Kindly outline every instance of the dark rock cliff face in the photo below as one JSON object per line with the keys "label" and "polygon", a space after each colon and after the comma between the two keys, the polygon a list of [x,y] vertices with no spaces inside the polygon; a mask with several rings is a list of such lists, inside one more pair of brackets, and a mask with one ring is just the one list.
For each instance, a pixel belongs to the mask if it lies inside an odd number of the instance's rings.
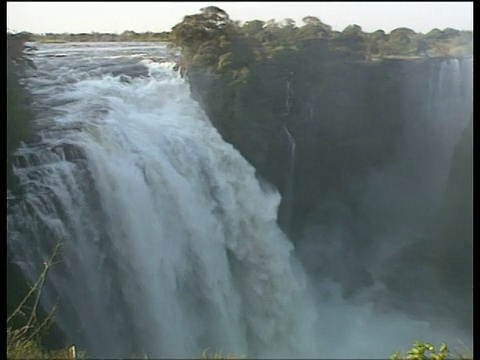
{"label": "dark rock cliff face", "polygon": [[[462,327],[471,331],[473,327],[473,186],[473,117],[471,117],[459,140],[456,144],[449,171],[445,193],[440,199],[440,204],[433,218],[432,225],[425,238],[413,242],[399,251],[393,264],[389,271],[384,273],[383,281],[388,284],[393,296],[404,302],[404,306],[418,299],[423,299],[421,305],[435,314],[447,318],[453,314],[455,319]],[[418,284],[431,284],[419,288]],[[441,303],[435,299],[442,299]]]}
{"label": "dark rock cliff face", "polygon": [[468,326],[473,329],[473,319],[471,315],[473,311],[473,188],[473,115],[469,123],[455,149],[447,189],[439,212],[438,219],[439,226],[434,238],[438,239],[438,243],[432,243],[432,249],[433,263],[438,262],[439,274],[443,286],[457,294],[461,300],[458,306],[461,313],[461,320]]}
{"label": "dark rock cliff face", "polygon": [[[456,282],[461,283],[463,298],[467,287],[471,284],[470,270],[471,228],[467,206],[471,193],[466,185],[470,163],[467,159],[473,151],[468,146],[468,131],[461,137],[472,112],[472,59],[432,58],[417,60],[352,61],[323,58],[307,48],[299,55],[290,55],[250,66],[248,79],[240,84],[229,84],[220,76],[198,71],[189,74],[192,92],[226,141],[231,142],[256,169],[258,175],[276,186],[282,195],[279,217],[280,225],[288,232],[305,267],[317,279],[331,278],[342,285],[345,297],[354,296],[360,290],[382,282],[389,291],[382,300],[398,307],[415,307],[409,301],[418,301],[419,312],[432,303],[417,299],[420,293],[434,289],[448,293]],[[424,254],[416,254],[413,268],[409,248],[438,248],[433,257]],[[293,178],[290,177],[292,146],[285,131],[285,125],[296,141]],[[457,267],[439,277],[426,275],[429,271],[435,273],[446,263],[457,263]],[[405,266],[410,266],[412,277],[396,277]],[[452,190],[455,182],[463,182],[465,186]],[[463,192],[451,201],[451,191]],[[438,301],[439,307],[447,306],[446,302]],[[463,264],[458,264],[458,259],[467,259]]]}

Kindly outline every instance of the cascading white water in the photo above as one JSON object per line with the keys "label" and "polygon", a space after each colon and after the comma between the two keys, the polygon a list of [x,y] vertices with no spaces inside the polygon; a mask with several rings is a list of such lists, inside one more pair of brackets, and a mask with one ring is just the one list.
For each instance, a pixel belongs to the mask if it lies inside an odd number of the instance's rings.
{"label": "cascading white water", "polygon": [[[410,159],[410,165],[406,165],[407,171],[417,173],[415,186],[422,189],[424,213],[434,213],[443,198],[445,191],[454,149],[468,123],[472,111],[473,69],[472,59],[453,59],[442,59],[434,62],[430,78],[434,79],[433,84],[429,84],[427,95],[422,101],[426,104],[422,107],[427,110],[422,114],[406,119],[402,134],[402,143],[399,147],[399,152],[402,152],[404,157]],[[405,83],[405,94],[412,93],[412,96],[419,96],[414,90],[416,80]],[[408,100],[404,103],[405,108],[409,107]],[[418,121],[419,117],[424,121]]]}
{"label": "cascading white water", "polygon": [[288,232],[290,223],[293,204],[293,194],[295,182],[295,166],[296,146],[296,142],[294,137],[288,129],[288,122],[292,105],[292,100],[293,90],[290,78],[286,81],[285,120],[283,126],[288,142],[290,149],[290,156],[288,162],[288,171],[286,175],[286,184],[285,186],[283,203],[284,209],[281,217],[280,218],[280,222],[283,226],[284,230]]}
{"label": "cascading white water", "polygon": [[[404,77],[403,96],[400,100],[404,109],[404,118],[398,140],[395,145],[398,161],[382,169],[373,171],[368,181],[368,190],[363,201],[368,208],[375,209],[374,217],[386,222],[391,219],[404,229],[408,228],[401,219],[420,228],[430,222],[436,213],[445,193],[452,159],[455,147],[468,123],[472,109],[473,71],[472,59],[431,59],[423,69],[427,74],[419,77],[419,73],[412,70],[412,75]],[[389,228],[396,234],[402,230],[390,224]],[[412,107],[414,102],[419,102],[422,106]],[[430,81],[426,84],[422,83],[426,79]],[[392,215],[382,216],[389,213]]]}
{"label": "cascading white water", "polygon": [[292,106],[292,98],[293,90],[291,85],[290,80],[287,80],[286,85],[287,88],[286,93],[286,110],[285,117],[286,115],[286,120],[283,127],[287,136],[290,147],[290,161],[289,165],[290,171],[290,176],[293,176],[294,170],[295,155],[296,147],[296,143],[294,138],[290,132],[287,125],[288,119],[290,115],[290,110]]}
{"label": "cascading white water", "polygon": [[214,129],[197,103],[190,98],[188,87],[167,65],[158,63],[167,55],[165,45],[97,44],[42,45],[35,57],[36,69],[26,81],[34,97],[38,141],[21,147],[17,152],[15,169],[23,194],[10,209],[7,221],[10,253],[28,277],[33,280],[57,241],[62,241],[59,263],[52,268],[44,293],[47,308],[58,299],[57,321],[70,340],[96,357],[127,357],[144,353],[150,357],[197,357],[206,349],[252,356],[298,356],[315,354],[312,325],[315,317],[305,291],[306,281],[291,254],[293,247],[276,223],[279,194],[275,191],[262,189],[254,174],[254,169]]}

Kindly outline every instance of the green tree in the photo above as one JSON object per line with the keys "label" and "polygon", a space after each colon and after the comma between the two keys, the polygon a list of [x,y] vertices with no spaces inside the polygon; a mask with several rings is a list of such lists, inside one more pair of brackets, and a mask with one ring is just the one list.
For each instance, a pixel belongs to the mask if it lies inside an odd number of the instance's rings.
{"label": "green tree", "polygon": [[318,17],[311,16],[307,16],[302,19],[302,20],[305,24],[306,25],[311,25],[323,28],[324,31],[329,32],[332,30],[331,26],[323,23]]}
{"label": "green tree", "polygon": [[401,27],[396,29],[392,30],[388,37],[388,50],[389,54],[394,55],[410,55],[415,53],[417,49],[415,38],[415,32],[408,28]]}
{"label": "green tree", "polygon": [[248,37],[252,38],[263,31],[264,31],[265,22],[260,20],[254,20],[252,21],[247,21],[241,28],[242,33],[243,33]]}
{"label": "green tree", "polygon": [[[202,8],[200,14],[185,16],[184,20],[179,24],[173,27],[171,34],[172,45],[181,48],[184,64],[187,71],[193,71],[205,69],[212,71],[221,70],[223,71],[241,69],[251,63],[257,56],[254,49],[255,45],[252,38],[247,38],[239,25],[230,19],[228,14],[223,10],[213,6]],[[249,30],[258,30],[260,24],[256,23]]]}
{"label": "green tree", "polygon": [[211,6],[200,9],[202,13],[185,16],[182,22],[174,26],[170,34],[170,38],[172,45],[178,47],[182,50],[182,54],[190,61],[204,42],[212,42],[212,45],[219,45],[220,36],[225,34],[228,30],[234,27],[233,22],[225,11],[215,6]]}
{"label": "green tree", "polygon": [[298,32],[298,36],[299,40],[305,40],[321,38],[325,38],[329,37],[332,29],[330,25],[325,24],[321,22],[319,18],[312,16],[307,16],[302,19],[305,25],[300,28]]}

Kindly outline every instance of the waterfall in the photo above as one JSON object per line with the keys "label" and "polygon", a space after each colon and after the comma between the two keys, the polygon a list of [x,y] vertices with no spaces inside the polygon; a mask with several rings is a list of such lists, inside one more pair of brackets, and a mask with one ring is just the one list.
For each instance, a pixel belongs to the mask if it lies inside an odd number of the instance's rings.
{"label": "waterfall", "polygon": [[[283,127],[287,135],[287,137],[291,147],[291,155],[290,159],[291,171],[292,169],[294,164],[295,156],[295,148],[296,146],[294,137],[292,135],[288,129],[287,124],[290,115],[290,111],[292,106],[293,92],[293,88],[291,84],[291,80],[287,80],[286,83],[286,111],[285,115],[286,119]],[[293,73],[289,74],[293,76]]]}
{"label": "waterfall", "polygon": [[472,59],[430,59],[424,64],[418,64],[416,69],[406,76],[403,87],[402,106],[404,113],[404,121],[395,146],[398,162],[373,173],[368,181],[370,194],[364,203],[382,203],[382,209],[377,207],[378,215],[398,209],[398,214],[389,216],[390,219],[408,218],[422,226],[428,223],[434,215],[444,195],[454,149],[468,123],[472,109],[472,69]]}
{"label": "waterfall", "polygon": [[[350,300],[343,297],[340,286],[323,272],[318,279],[307,279],[295,256],[299,252],[277,225],[277,213],[281,199],[277,191],[258,182],[253,168],[232,145],[225,143],[198,104],[190,96],[188,85],[174,71],[166,45],[145,43],[41,44],[32,56],[35,66],[23,81],[33,98],[35,137],[17,149],[13,160],[18,186],[7,191],[7,258],[19,265],[28,280],[34,281],[57,243],[61,243],[60,252],[42,291],[43,306],[48,309],[58,301],[55,319],[69,341],[93,358],[168,357],[198,358],[205,351],[261,357],[383,358],[415,341],[455,344],[456,339],[471,339],[470,335],[444,324],[430,324],[421,317],[413,318],[381,304],[382,292],[390,291],[379,284]],[[401,162],[366,175],[367,186],[360,194],[362,221],[372,228],[374,246],[369,249],[369,268],[375,276],[394,271],[403,277],[415,271],[408,267],[394,268],[396,246],[416,232],[416,222],[422,223],[433,207],[430,195],[435,193],[449,170],[449,158],[463,125],[463,114],[471,111],[469,89],[471,60],[431,60],[438,76],[421,86],[410,77],[405,86],[405,94],[420,100],[405,122],[397,144]],[[330,272],[350,268],[352,259],[335,249],[349,243],[342,239],[353,234],[339,221],[332,229],[316,223],[313,241],[302,250],[318,265],[328,264]],[[288,122],[291,116],[293,89],[291,78],[287,79],[286,113],[282,124],[288,153],[288,181],[282,205],[291,203],[296,162],[296,133]],[[415,122],[424,119],[424,129],[430,137],[416,131]],[[401,98],[406,109],[413,103]],[[450,98],[448,84],[455,84]],[[404,302],[408,308],[418,303]]]}
{"label": "waterfall", "polygon": [[254,169],[231,145],[224,142],[197,103],[191,99],[187,84],[171,69],[164,45],[99,44],[82,45],[41,45],[34,60],[37,68],[25,82],[34,99],[36,141],[22,146],[17,150],[14,169],[22,194],[13,199],[7,215],[8,246],[13,258],[30,280],[34,280],[57,242],[62,243],[58,263],[52,268],[44,290],[44,305],[48,308],[59,299],[56,321],[70,341],[94,357],[127,357],[144,354],[150,357],[199,357],[205,349],[251,356],[298,356],[316,354],[311,325],[315,318],[306,293],[306,279],[292,254],[293,246],[276,224],[280,196],[277,191],[263,189],[255,178]]}
{"label": "waterfall", "polygon": [[[291,80],[290,78],[286,80],[286,93],[285,106],[286,110],[285,115],[285,120],[283,126],[290,148],[290,156],[288,164],[288,169],[283,201],[282,202],[283,208],[281,213],[280,224],[282,224],[284,230],[288,232],[290,223],[292,209],[293,207],[293,199],[294,195],[293,193],[295,182],[295,158],[296,144],[295,139],[289,130],[287,125],[292,104],[293,94],[293,88],[291,84]],[[290,73],[290,77],[294,74]]]}
{"label": "waterfall", "polygon": [[429,194],[430,198],[424,203],[431,203],[433,209],[437,208],[445,192],[451,162],[455,147],[468,123],[472,109],[473,69],[472,59],[453,59],[444,59],[433,65],[435,67],[433,77],[436,81],[429,88],[424,100],[431,105],[423,107],[429,109],[423,115],[422,134],[414,130],[412,121],[407,123],[404,136],[409,138],[406,146],[413,145],[410,150],[415,150],[415,155],[411,155],[415,160],[417,170],[421,173],[430,174],[430,180],[425,175],[425,194]]}
{"label": "waterfall", "polygon": [[[371,254],[373,259],[369,263],[375,276],[382,277],[386,275],[399,281],[398,292],[409,293],[402,288],[407,286],[410,278],[417,279],[419,284],[425,283],[416,292],[430,287],[436,291],[444,291],[446,295],[449,290],[442,288],[435,273],[431,272],[428,262],[418,264],[417,269],[399,262],[398,269],[391,266],[399,257],[400,249],[416,248],[430,240],[435,244],[435,238],[430,239],[437,225],[437,215],[444,200],[455,149],[469,120],[472,111],[473,97],[472,59],[432,59],[412,65],[404,81],[402,104],[404,119],[395,147],[396,161],[380,169],[372,170],[368,177],[366,189],[361,198],[362,207],[367,219],[375,224],[371,237],[373,244]],[[419,301],[415,306],[422,313],[427,313],[433,309],[432,303],[445,304],[444,300],[447,296],[438,296]],[[405,257],[407,263],[411,259]]]}

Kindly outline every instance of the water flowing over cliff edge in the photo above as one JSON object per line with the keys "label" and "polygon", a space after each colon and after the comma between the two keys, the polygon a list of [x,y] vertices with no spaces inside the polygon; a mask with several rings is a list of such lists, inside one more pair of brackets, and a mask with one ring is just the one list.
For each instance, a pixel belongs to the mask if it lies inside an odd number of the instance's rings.
{"label": "water flowing over cliff edge", "polygon": [[[164,44],[79,44],[41,45],[34,55],[35,68],[24,80],[34,100],[36,134],[32,142],[20,146],[15,155],[15,172],[19,180],[19,192],[9,193],[7,219],[9,256],[32,281],[56,243],[63,242],[59,262],[52,270],[44,292],[47,307],[59,299],[57,322],[69,340],[96,357],[126,357],[144,352],[150,357],[196,357],[206,348],[258,357],[278,357],[387,356],[393,349],[421,338],[429,341],[468,340],[469,336],[451,327],[432,327],[427,321],[416,321],[396,312],[378,312],[369,302],[358,303],[347,301],[326,273],[325,281],[308,278],[299,261],[292,242],[277,225],[277,214],[281,199],[276,189],[255,176],[255,170],[233,146],[224,141],[196,101],[192,100],[188,85],[174,71]],[[455,133],[441,157],[448,159],[465,125],[439,124],[447,128],[454,127]],[[294,129],[285,129],[297,151],[289,150],[291,158],[301,155],[302,143]],[[446,170],[437,186],[445,188],[448,175]],[[326,249],[321,258],[335,261],[336,252],[328,258]],[[376,342],[382,335],[389,338],[380,345]],[[437,112],[443,114],[451,108],[446,105]],[[323,252],[318,243],[313,253]],[[347,347],[336,346],[342,342],[349,342]],[[295,187],[303,184],[295,179]]]}

